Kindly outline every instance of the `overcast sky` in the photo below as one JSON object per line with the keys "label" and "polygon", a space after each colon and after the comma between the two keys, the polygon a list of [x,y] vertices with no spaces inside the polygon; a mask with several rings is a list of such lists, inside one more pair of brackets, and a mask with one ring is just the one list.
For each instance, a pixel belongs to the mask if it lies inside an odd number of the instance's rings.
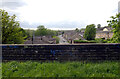
{"label": "overcast sky", "polygon": [[22,28],[37,28],[38,25],[45,25],[45,27],[53,29],[67,29],[84,28],[87,26],[85,25],[94,24],[100,24],[103,26],[107,26],[107,20],[110,20],[110,16],[115,16],[116,13],[118,13],[118,1],[120,1],[120,0],[0,0],[0,8],[5,9],[11,15],[16,14],[18,22],[19,21]]}

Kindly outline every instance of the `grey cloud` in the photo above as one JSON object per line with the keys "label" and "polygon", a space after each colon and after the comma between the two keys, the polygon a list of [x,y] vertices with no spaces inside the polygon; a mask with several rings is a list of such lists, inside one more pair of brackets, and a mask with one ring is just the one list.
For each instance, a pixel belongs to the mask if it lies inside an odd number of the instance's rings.
{"label": "grey cloud", "polygon": [[37,23],[33,24],[30,24],[26,21],[22,22],[20,22],[20,27],[25,28],[37,28],[37,26],[41,25]]}
{"label": "grey cloud", "polygon": [[64,28],[62,29],[67,28],[83,28],[85,25],[85,23],[81,22],[82,23],[74,22],[69,22],[65,21],[61,22],[47,23],[35,23],[30,25],[28,22],[24,21],[25,22],[20,22],[20,26],[23,28],[37,28],[37,26],[42,25],[43,25],[47,28]]}
{"label": "grey cloud", "polygon": [[2,0],[1,5],[0,3],[1,8],[6,8],[15,9],[22,6],[26,5],[26,3],[22,0]]}
{"label": "grey cloud", "polygon": [[17,17],[18,19],[20,14],[20,13],[16,11],[17,8],[22,6],[27,5],[23,0],[0,0],[0,8],[1,8],[8,12],[8,13],[11,17],[14,13]]}
{"label": "grey cloud", "polygon": [[80,22],[76,22],[72,21],[74,22],[64,21],[60,22],[48,23],[35,23],[30,25],[29,23],[25,21],[26,22],[20,22],[20,26],[23,28],[37,28],[37,26],[42,25],[43,25],[47,28],[64,28],[62,29],[67,28],[85,28],[86,24],[87,23],[82,22],[78,23]]}
{"label": "grey cloud", "polygon": [[86,23],[82,22],[74,22],[76,21],[71,22],[67,21],[65,21],[61,22],[54,23],[44,24],[49,28],[80,28],[84,27]]}

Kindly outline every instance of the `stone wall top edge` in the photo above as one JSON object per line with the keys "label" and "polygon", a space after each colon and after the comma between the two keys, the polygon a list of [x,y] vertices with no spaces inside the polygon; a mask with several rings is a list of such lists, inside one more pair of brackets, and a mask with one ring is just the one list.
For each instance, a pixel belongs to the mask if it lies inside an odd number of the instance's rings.
{"label": "stone wall top edge", "polygon": [[80,44],[0,44],[0,46],[27,46],[25,45],[29,46],[30,45],[30,46],[39,45],[71,45],[69,46],[76,45],[120,45],[120,43],[82,43]]}

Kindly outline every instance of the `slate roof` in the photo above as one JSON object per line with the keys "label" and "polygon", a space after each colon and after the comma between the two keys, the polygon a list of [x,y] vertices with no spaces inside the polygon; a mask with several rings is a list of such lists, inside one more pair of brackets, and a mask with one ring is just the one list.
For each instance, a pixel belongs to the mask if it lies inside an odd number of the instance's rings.
{"label": "slate roof", "polygon": [[106,27],[97,28],[96,30],[97,34],[99,32],[106,32],[104,31],[102,30],[106,28],[108,31],[108,32],[112,32],[113,28],[112,27],[104,26]]}
{"label": "slate roof", "polygon": [[[56,43],[56,39],[49,36],[35,36],[33,39],[33,44],[55,44]],[[25,41],[24,44],[32,44],[32,38],[30,38],[30,40]]]}
{"label": "slate roof", "polygon": [[76,38],[81,39],[79,38],[83,39],[83,34],[85,33],[74,31],[76,30],[72,30],[70,31],[66,31],[65,30],[64,35],[67,35],[67,40],[75,40]]}

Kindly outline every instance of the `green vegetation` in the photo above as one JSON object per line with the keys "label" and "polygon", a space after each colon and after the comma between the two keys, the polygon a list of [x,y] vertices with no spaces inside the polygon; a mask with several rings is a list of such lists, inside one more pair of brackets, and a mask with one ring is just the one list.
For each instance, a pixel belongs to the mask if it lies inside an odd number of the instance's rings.
{"label": "green vegetation", "polygon": [[98,23],[97,28],[101,28],[101,24],[99,24]]}
{"label": "green vegetation", "polygon": [[[58,35],[59,31],[56,31],[45,28],[43,25],[38,26],[37,30],[36,31],[30,30],[24,30],[24,29],[20,27],[20,25],[18,21],[16,21],[16,17],[15,15],[11,16],[4,10],[1,10],[0,8],[0,14],[3,16],[0,16],[1,19],[0,20],[1,24],[2,22],[0,29],[1,27],[2,33],[2,34],[0,34],[1,35],[2,35],[2,39],[0,38],[1,39],[3,44],[20,44],[24,43],[25,40],[32,37],[33,35],[33,31],[35,34],[35,36],[51,36],[55,38],[56,38],[58,44],[58,40],[59,40],[56,36]],[[112,39],[108,39],[106,40],[99,38],[101,39],[95,39],[96,31],[95,25],[94,24],[88,25],[87,24],[86,29],[82,29],[80,31],[77,27],[75,30],[75,31],[79,32],[83,31],[82,32],[85,30],[84,37],[84,38],[89,41],[79,40],[75,40],[75,42],[86,43],[120,43],[120,17],[119,19],[120,15],[120,14],[116,14],[116,16],[111,16],[112,20],[106,21],[109,23],[108,26],[113,28],[113,34],[114,32]],[[99,24],[98,23],[97,28],[99,28],[102,26]],[[64,34],[64,31],[61,33]]]}
{"label": "green vegetation", "polygon": [[36,31],[35,32],[35,36],[56,36],[57,35],[57,31],[54,31],[46,28],[42,25],[40,26],[38,26]]}
{"label": "green vegetation", "polygon": [[83,61],[79,62],[65,62],[59,63],[61,62],[37,62],[33,61],[35,62],[30,61],[22,62],[13,61],[11,62],[2,63],[2,73],[3,77],[120,77],[119,72],[118,74],[119,63],[116,61],[112,61],[96,62],[97,63],[89,62],[81,62]]}
{"label": "green vegetation", "polygon": [[94,40],[95,38],[96,33],[96,29],[94,24],[90,24],[92,25],[87,25],[85,30],[84,37],[86,40]]}
{"label": "green vegetation", "polygon": [[32,37],[33,35],[34,30],[27,29],[25,30],[27,37],[28,35],[28,38]]}
{"label": "green vegetation", "polygon": [[24,42],[24,41],[27,37],[26,32],[18,25],[20,25],[18,21],[15,21],[16,16],[15,15],[11,16],[9,16],[7,12],[4,11],[6,10],[1,10],[0,8],[0,14],[2,14],[2,16],[0,16],[2,24],[1,27],[2,25],[2,43],[5,44],[20,44]]}
{"label": "green vegetation", "polygon": [[74,43],[96,43],[96,41],[94,40],[89,40],[91,41],[87,40],[74,40]]}
{"label": "green vegetation", "polygon": [[2,78],[2,63],[0,61],[0,79]]}
{"label": "green vegetation", "polygon": [[115,17],[113,16],[111,16],[112,20],[106,22],[110,23],[109,24],[107,24],[113,28],[113,34],[114,32],[112,39],[111,38],[111,43],[120,43],[120,12],[118,15],[117,13]]}
{"label": "green vegetation", "polygon": [[94,39],[96,40],[74,40],[74,43],[109,43],[110,41],[110,39],[104,40],[106,39],[98,38]]}
{"label": "green vegetation", "polygon": [[[0,21],[2,23],[1,27],[2,25],[2,43],[5,44],[23,44],[25,40],[33,36],[33,34],[34,30],[24,30],[24,29],[20,27],[20,25],[18,21],[16,21],[16,16],[15,15],[11,16],[4,10],[1,10],[0,8],[0,14],[3,16],[0,16],[1,20]],[[56,31],[51,30],[46,28],[43,26],[38,26],[38,28],[35,32],[35,35],[38,36],[54,36],[58,35],[58,32]],[[57,38],[56,38],[57,40],[59,39]]]}
{"label": "green vegetation", "polygon": [[52,37],[56,39],[56,44],[58,44],[60,39],[59,37],[55,36]]}
{"label": "green vegetation", "polygon": [[109,39],[106,40],[101,38],[97,38],[95,39],[96,43],[108,43]]}
{"label": "green vegetation", "polygon": [[77,28],[74,30],[77,32],[81,31]]}
{"label": "green vegetation", "polygon": [[85,30],[85,28],[81,28],[80,31],[80,32]]}

